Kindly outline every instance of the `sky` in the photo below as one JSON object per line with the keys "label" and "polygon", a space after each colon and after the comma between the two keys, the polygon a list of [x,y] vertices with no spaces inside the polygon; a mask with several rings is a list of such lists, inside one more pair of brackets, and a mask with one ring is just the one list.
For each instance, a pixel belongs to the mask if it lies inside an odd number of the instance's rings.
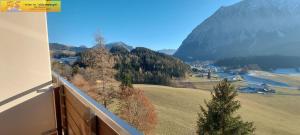
{"label": "sky", "polygon": [[47,17],[48,19],[49,42],[61,43],[66,45],[79,46],[83,45],[90,47],[94,45],[94,38],[96,33],[100,33],[104,38],[106,43],[117,42],[121,41],[129,45],[136,47],[146,47],[154,50],[165,49],[176,49],[180,46],[182,42],[194,28],[215,12],[219,8],[222,6],[228,6],[240,1],[241,0],[62,0],[61,12],[55,13],[48,13]]}

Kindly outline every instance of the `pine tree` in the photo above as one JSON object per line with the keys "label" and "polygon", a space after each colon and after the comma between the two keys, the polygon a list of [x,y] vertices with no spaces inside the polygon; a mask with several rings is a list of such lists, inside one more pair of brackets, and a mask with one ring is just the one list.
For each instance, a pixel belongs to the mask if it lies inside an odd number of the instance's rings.
{"label": "pine tree", "polygon": [[199,120],[197,121],[198,129],[197,133],[200,135],[243,135],[254,134],[255,129],[253,123],[254,122],[244,122],[242,121],[240,116],[238,115],[234,115],[234,114],[241,106],[239,101],[234,99],[236,98],[238,94],[233,85],[232,85],[226,80],[222,80],[215,88],[214,86],[213,92],[211,92],[212,99],[208,102],[205,101],[206,107],[207,109],[200,105],[202,113],[199,113]]}
{"label": "pine tree", "polygon": [[121,84],[121,86],[124,87],[132,87],[130,88],[134,87],[132,85],[132,79],[130,75],[131,74],[125,73],[122,75]]}

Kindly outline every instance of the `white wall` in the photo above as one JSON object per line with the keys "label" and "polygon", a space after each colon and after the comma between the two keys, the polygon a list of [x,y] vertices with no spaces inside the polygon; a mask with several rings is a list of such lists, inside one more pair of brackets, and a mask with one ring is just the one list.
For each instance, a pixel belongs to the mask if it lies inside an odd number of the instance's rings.
{"label": "white wall", "polygon": [[47,83],[51,83],[50,57],[49,54],[48,39],[46,15],[45,13],[0,13],[0,130],[1,134],[13,135],[16,134],[30,135],[39,134],[55,128],[55,118],[52,92],[50,91],[46,92],[49,86],[44,85],[45,90],[41,90],[38,86]]}

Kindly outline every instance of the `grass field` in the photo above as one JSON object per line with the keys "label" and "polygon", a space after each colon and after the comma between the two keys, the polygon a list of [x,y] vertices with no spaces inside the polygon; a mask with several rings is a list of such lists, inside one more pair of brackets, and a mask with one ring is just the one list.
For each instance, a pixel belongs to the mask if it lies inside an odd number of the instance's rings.
{"label": "grass field", "polygon": [[276,74],[264,71],[252,71],[252,73],[256,74],[258,77],[270,79],[272,80],[286,83],[291,86],[296,87],[300,87],[300,76],[298,75],[293,75]]}
{"label": "grass field", "polygon": [[[209,91],[213,89],[213,87],[219,83],[220,79],[216,79],[210,80],[205,78],[193,77],[195,76],[191,77],[190,77],[185,80],[185,81],[190,82],[194,85],[195,88],[203,90],[207,90]],[[237,82],[232,82],[232,84],[234,84],[236,86],[246,86],[246,83],[242,81],[235,81]]]}
{"label": "grass field", "polygon": [[[155,106],[157,111],[159,120],[156,129],[156,134],[161,135],[191,135],[196,134],[196,130],[197,112],[199,112],[199,104],[203,105],[203,101],[210,98],[210,92],[207,90],[180,88],[152,85],[133,85],[136,87],[143,89]],[[287,95],[270,95],[248,94],[239,94],[238,98],[241,102],[242,108],[238,112],[244,120],[253,121],[257,129],[255,134],[262,135],[300,135],[300,96]],[[201,83],[196,87],[201,89]],[[206,86],[207,88],[212,86]]]}

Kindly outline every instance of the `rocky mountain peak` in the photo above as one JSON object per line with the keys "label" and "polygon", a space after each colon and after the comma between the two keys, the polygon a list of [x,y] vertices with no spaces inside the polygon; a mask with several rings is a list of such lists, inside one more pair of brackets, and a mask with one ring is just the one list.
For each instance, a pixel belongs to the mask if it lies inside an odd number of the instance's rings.
{"label": "rocky mountain peak", "polygon": [[194,29],[183,42],[175,54],[175,56],[185,60],[214,60],[229,57],[246,56],[267,55],[271,54],[286,55],[300,55],[297,51],[299,52],[300,40],[297,35],[300,33],[300,0],[244,0],[233,5],[219,8],[213,15],[208,18]]}

